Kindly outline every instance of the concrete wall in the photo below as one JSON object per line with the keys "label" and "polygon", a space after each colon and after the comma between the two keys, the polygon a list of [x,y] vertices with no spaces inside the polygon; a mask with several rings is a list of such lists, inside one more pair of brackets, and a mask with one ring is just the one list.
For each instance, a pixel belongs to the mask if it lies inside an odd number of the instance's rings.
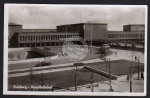
{"label": "concrete wall", "polygon": [[9,48],[8,51],[8,59],[9,61],[22,60],[26,58],[25,51],[25,49],[23,48]]}
{"label": "concrete wall", "polygon": [[47,51],[48,50],[44,50],[39,48],[30,48],[26,51],[34,51],[42,54],[46,56],[52,56],[57,55],[55,53]]}
{"label": "concrete wall", "polygon": [[[89,66],[84,65],[84,68],[88,70],[92,71],[96,73],[109,78],[110,76],[110,74],[101,70],[96,69]],[[112,74],[111,75],[111,79],[117,79],[117,76],[116,76]]]}
{"label": "concrete wall", "polygon": [[[28,54],[27,51],[34,51],[46,56],[48,56],[46,58],[54,59],[58,57],[55,56],[58,54],[49,51],[38,48],[9,48],[8,55],[8,60],[10,61],[25,60]],[[38,57],[41,58],[45,58],[43,57]],[[33,57],[32,59],[34,59]]]}

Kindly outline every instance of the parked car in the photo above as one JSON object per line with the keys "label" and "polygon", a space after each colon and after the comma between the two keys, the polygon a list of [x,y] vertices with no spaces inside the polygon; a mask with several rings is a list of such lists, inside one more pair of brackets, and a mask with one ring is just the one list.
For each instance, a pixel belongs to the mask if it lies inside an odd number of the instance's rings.
{"label": "parked car", "polygon": [[75,66],[81,66],[86,65],[84,63],[80,62],[78,63],[74,63]]}
{"label": "parked car", "polygon": [[44,62],[40,62],[35,65],[35,67],[36,67],[49,66],[53,64],[50,62],[42,61]]}

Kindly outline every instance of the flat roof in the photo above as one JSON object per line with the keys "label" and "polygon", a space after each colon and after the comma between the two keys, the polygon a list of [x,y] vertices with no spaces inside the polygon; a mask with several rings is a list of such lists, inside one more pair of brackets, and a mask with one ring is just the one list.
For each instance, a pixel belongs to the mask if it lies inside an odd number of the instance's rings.
{"label": "flat roof", "polygon": [[23,26],[21,24],[13,23],[9,23],[9,26]]}
{"label": "flat roof", "polygon": [[138,33],[144,33],[144,31],[108,31],[108,34],[112,34],[116,33],[118,34],[122,34],[131,33],[129,34]]}
{"label": "flat roof", "polygon": [[126,24],[128,25],[123,25],[126,26],[144,26],[146,24]]}
{"label": "flat roof", "polygon": [[57,28],[59,26],[64,26],[69,25],[67,26],[72,25],[83,25],[87,24],[98,25],[107,25],[107,23],[97,23],[91,22],[93,23],[88,22],[86,23],[80,23],[70,24],[58,25],[57,24]]}
{"label": "flat roof", "polygon": [[[15,33],[22,34],[52,34],[57,35],[57,34],[61,35],[62,34],[67,34],[65,33],[67,32],[17,32]],[[68,34],[80,34],[77,32],[73,32],[71,33],[67,33]]]}

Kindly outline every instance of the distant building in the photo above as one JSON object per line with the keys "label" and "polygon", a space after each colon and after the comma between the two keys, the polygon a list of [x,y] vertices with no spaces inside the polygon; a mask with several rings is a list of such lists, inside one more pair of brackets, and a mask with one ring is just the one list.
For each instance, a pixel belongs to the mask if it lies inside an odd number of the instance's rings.
{"label": "distant building", "polygon": [[140,31],[109,31],[108,34],[108,39],[109,41],[120,42],[141,42],[145,40],[145,35],[144,31],[138,32]]}
{"label": "distant building", "polygon": [[145,30],[145,25],[143,24],[130,24],[126,25],[123,25],[123,31],[138,31],[141,32],[139,31],[144,32]]}

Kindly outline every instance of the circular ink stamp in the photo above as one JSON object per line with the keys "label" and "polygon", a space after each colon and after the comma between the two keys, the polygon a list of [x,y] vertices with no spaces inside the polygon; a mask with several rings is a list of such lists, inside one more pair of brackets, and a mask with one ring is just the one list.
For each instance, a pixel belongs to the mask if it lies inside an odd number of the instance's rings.
{"label": "circular ink stamp", "polygon": [[88,53],[88,46],[86,42],[83,38],[79,37],[70,37],[66,39],[63,44],[62,48],[62,52],[63,54],[69,61],[76,62],[80,61],[84,59]]}

